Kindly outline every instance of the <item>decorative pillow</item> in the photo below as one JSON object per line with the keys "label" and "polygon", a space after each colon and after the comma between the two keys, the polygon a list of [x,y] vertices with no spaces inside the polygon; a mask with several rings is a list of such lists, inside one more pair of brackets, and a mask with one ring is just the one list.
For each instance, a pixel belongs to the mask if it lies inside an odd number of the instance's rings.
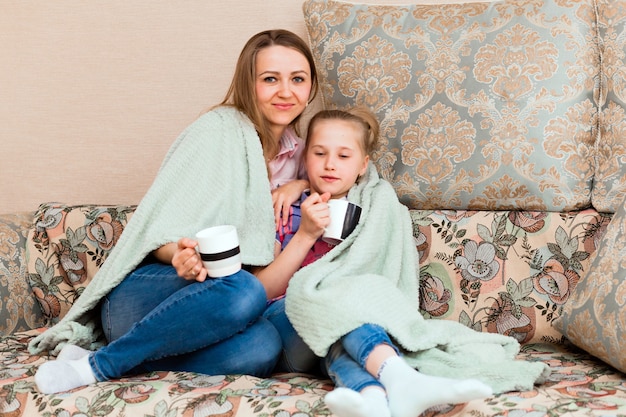
{"label": "decorative pillow", "polygon": [[29,232],[27,246],[28,270],[29,281],[35,296],[41,307],[49,325],[55,324],[63,317],[101,266],[117,242],[123,230],[134,211],[135,206],[109,206],[81,205],[71,206],[55,203],[41,204],[35,215],[34,227]]}
{"label": "decorative pillow", "polygon": [[610,217],[592,210],[568,213],[501,211],[433,211],[411,210],[420,259],[420,305],[422,313],[426,318],[454,320],[478,331],[504,334],[515,338],[522,344],[542,341],[559,342],[563,335],[553,326],[584,273],[589,269],[590,255],[596,251],[596,243],[604,233]]}
{"label": "decorative pillow", "polygon": [[602,47],[603,93],[607,95],[602,100],[603,104],[600,115],[600,137],[597,148],[597,162],[595,170],[592,197],[593,206],[599,211],[615,213],[626,196],[626,166],[623,162],[626,157],[626,87],[626,57],[624,53],[626,46],[624,36],[626,29],[626,0],[599,0],[594,11],[598,17],[598,29],[600,41]]}
{"label": "decorative pillow", "polygon": [[306,0],[303,7],[305,21],[320,77],[324,107],[368,106],[377,114],[381,124],[381,143],[373,158],[382,176],[393,184],[401,201],[412,209],[512,209],[562,212],[590,206],[593,169],[594,138],[597,134],[597,107],[594,101],[594,90],[599,83],[598,47],[596,43],[594,1],[508,0],[483,3],[412,5],[376,5],[327,0]]}
{"label": "decorative pillow", "polygon": [[30,288],[26,279],[26,258],[25,251],[27,235],[32,224],[33,212],[23,212],[19,213],[0,215],[0,334],[9,335],[21,331],[38,328],[44,325],[44,319],[39,307],[35,302]]}
{"label": "decorative pillow", "polygon": [[575,289],[570,299],[565,305],[562,315],[555,325],[571,342],[621,371],[626,373],[626,301],[626,200],[614,215],[607,228],[606,234],[600,242],[588,272]]}

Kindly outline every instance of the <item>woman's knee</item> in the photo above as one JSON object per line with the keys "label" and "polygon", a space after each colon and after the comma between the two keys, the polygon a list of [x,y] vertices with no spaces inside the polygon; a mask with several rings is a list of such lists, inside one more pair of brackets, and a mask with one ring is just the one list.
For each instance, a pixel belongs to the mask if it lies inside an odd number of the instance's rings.
{"label": "woman's knee", "polygon": [[226,308],[231,310],[234,315],[248,321],[255,320],[264,313],[267,303],[267,299],[265,289],[258,279],[254,275],[242,270],[236,274],[223,278],[227,292],[226,296],[230,301]]}

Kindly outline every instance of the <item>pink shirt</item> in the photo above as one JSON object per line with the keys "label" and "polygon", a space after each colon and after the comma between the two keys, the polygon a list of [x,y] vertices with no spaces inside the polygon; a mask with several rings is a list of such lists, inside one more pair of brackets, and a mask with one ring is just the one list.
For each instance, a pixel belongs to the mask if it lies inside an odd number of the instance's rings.
{"label": "pink shirt", "polygon": [[271,171],[271,188],[274,189],[281,185],[296,179],[308,179],[303,162],[302,154],[304,149],[304,140],[296,136],[295,132],[291,128],[287,128],[283,134],[280,141],[280,149],[278,154],[273,160],[268,163]]}

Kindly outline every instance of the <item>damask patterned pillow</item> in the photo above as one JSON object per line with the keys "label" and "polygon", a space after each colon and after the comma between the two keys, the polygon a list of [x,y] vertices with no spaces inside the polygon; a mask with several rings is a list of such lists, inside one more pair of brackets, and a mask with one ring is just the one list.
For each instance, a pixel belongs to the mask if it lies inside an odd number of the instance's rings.
{"label": "damask patterned pillow", "polygon": [[44,325],[44,320],[39,306],[34,299],[26,277],[26,258],[25,251],[27,236],[32,224],[33,212],[21,212],[19,213],[0,215],[0,335],[9,335],[19,331],[38,328]]}
{"label": "damask patterned pillow", "polygon": [[305,21],[320,77],[324,107],[368,106],[377,114],[382,126],[381,144],[373,157],[381,175],[392,183],[402,202],[413,209],[513,209],[562,212],[590,206],[594,143],[597,132],[597,106],[594,100],[594,90],[599,83],[598,48],[595,29],[594,1],[510,0],[483,3],[412,5],[371,5],[329,0],[306,0],[303,7]]}
{"label": "damask patterned pillow", "polygon": [[55,324],[63,317],[106,259],[116,243],[134,211],[135,206],[109,206],[79,205],[71,206],[53,203],[41,204],[35,215],[35,223],[28,236],[27,248],[28,270],[28,278],[34,294],[41,307],[49,325]]}
{"label": "damask patterned pillow", "polygon": [[598,0],[596,11],[598,18],[598,27],[602,56],[603,78],[602,92],[606,95],[603,100],[599,123],[600,129],[600,137],[597,148],[597,162],[592,195],[593,206],[599,211],[615,213],[626,196],[626,166],[623,162],[626,157],[626,87],[626,57],[623,53],[626,49],[626,18],[626,0]]}
{"label": "damask patterned pillow", "polygon": [[522,344],[542,341],[559,342],[563,336],[553,325],[589,267],[590,255],[595,252],[597,243],[604,234],[609,217],[591,210],[567,213],[504,211],[435,211],[411,210],[420,259],[420,309],[426,318],[455,320],[477,331],[504,334],[515,338]]}
{"label": "damask patterned pillow", "polygon": [[554,325],[574,344],[623,372],[626,372],[626,301],[626,200],[614,215],[607,227],[606,235],[600,242],[588,272],[575,289],[570,300],[566,303],[562,315]]}

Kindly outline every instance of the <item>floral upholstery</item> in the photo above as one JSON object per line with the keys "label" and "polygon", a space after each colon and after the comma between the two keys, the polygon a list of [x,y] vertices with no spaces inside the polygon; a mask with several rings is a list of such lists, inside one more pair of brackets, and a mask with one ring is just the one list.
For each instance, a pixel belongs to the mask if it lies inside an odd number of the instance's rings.
{"label": "floral upholstery", "polygon": [[420,305],[424,316],[458,321],[478,331],[499,333],[511,336],[523,343],[551,340],[558,342],[563,336],[552,324],[560,315],[575,288],[589,270],[589,261],[611,218],[591,210],[568,213],[527,212],[511,211],[507,212],[429,211],[411,210],[420,258]]}
{"label": "floral upholstery", "polygon": [[386,6],[327,0],[307,0],[304,4],[305,22],[320,75],[321,91],[325,105],[341,107],[364,105],[375,111],[381,121],[382,141],[374,159],[383,177],[393,184],[402,202],[411,208],[493,210],[506,209],[566,211],[590,206],[598,107],[594,93],[599,81],[598,49],[592,0],[534,1],[505,0],[492,3]]}
{"label": "floral upholstery", "polygon": [[93,277],[116,243],[134,210],[132,206],[102,206],[86,205],[72,206],[50,203],[40,205],[35,215],[34,226],[30,231],[28,241],[28,277],[35,296],[49,325],[56,323],[60,320]]}
{"label": "floral upholstery", "polygon": [[[544,361],[554,369],[550,380],[532,391],[507,393],[485,400],[454,406],[434,407],[423,415],[430,417],[465,415],[498,415],[505,410],[512,415],[568,415],[573,406],[586,415],[604,416],[608,413],[626,413],[626,378],[603,363],[569,345],[552,326],[575,287],[584,281],[591,257],[604,236],[610,217],[591,210],[568,213],[410,210],[416,243],[420,256],[420,297],[422,312],[427,318],[457,320],[479,331],[507,334],[523,342],[522,359]],[[26,353],[28,340],[41,332],[42,328],[24,333],[17,333],[0,340],[0,409],[20,415],[70,415],[81,412],[86,415],[219,416],[331,416],[321,399],[332,386],[330,381],[304,375],[288,374],[262,379],[239,375],[209,376],[183,372],[158,372],[110,381],[51,396],[42,396],[37,391],[32,378],[37,366],[49,358]],[[30,228],[28,247],[33,259],[44,259],[53,265],[65,252],[52,250],[82,227],[94,227],[100,217],[107,225],[115,216],[129,218],[133,207],[72,206],[44,203],[34,215],[35,222],[25,222],[18,233],[25,237]],[[92,276],[100,264],[90,258],[81,274]],[[86,238],[80,241],[90,248],[69,245],[93,256],[95,245]],[[66,277],[69,270],[55,269],[53,276]],[[36,275],[37,262],[29,262],[29,272]],[[56,218],[43,226],[39,222],[49,216]]]}
{"label": "floral upholstery", "polygon": [[[135,416],[180,417],[204,416],[211,417],[240,417],[256,415],[262,417],[311,417],[332,416],[322,401],[323,395],[333,387],[330,381],[297,374],[283,374],[264,379],[241,375],[221,375],[209,376],[185,372],[156,372],[92,385],[56,395],[40,395],[36,389],[33,378],[36,368],[48,358],[44,356],[28,355],[25,345],[39,332],[30,331],[1,338],[0,345],[0,413],[3,417],[32,416]],[[567,417],[577,415],[602,417],[626,415],[626,377],[588,354],[572,347],[546,343],[531,343],[524,346],[519,359],[546,362],[553,370],[549,380],[531,391],[506,393],[495,397],[454,406],[446,405],[430,408],[422,417],[483,416]]]}

